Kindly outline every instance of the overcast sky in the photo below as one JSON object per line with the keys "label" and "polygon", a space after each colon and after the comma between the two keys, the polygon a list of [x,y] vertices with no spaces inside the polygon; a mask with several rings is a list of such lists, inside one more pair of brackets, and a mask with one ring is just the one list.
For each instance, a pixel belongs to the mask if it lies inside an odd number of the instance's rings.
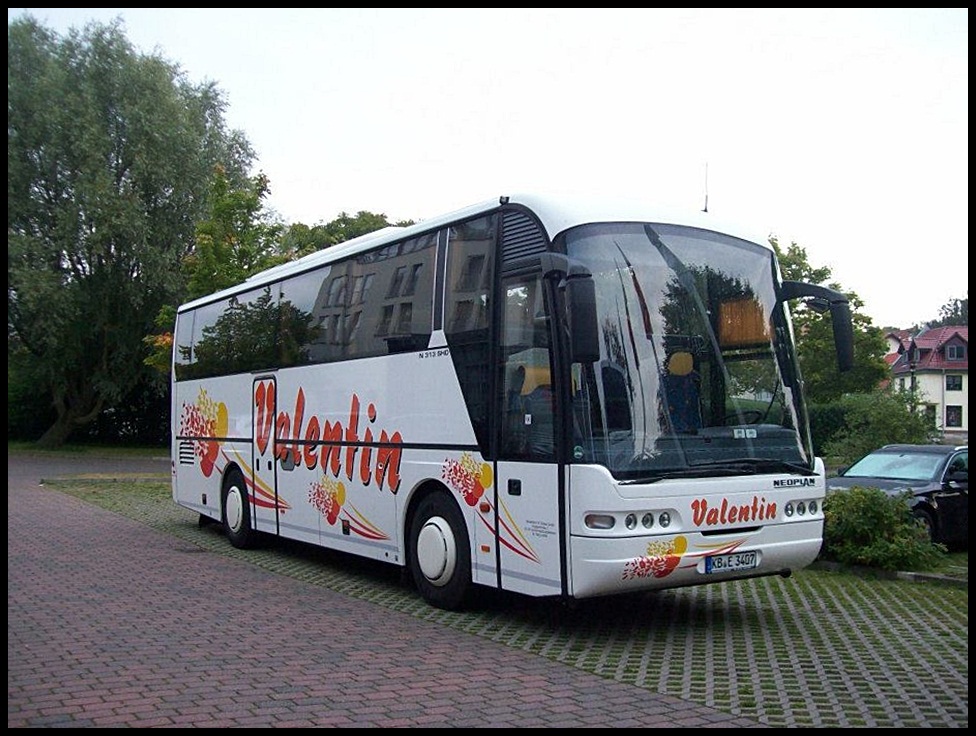
{"label": "overcast sky", "polygon": [[191,82],[214,81],[226,95],[228,126],[242,130],[259,155],[255,166],[270,178],[269,204],[286,222],[312,225],[364,210],[396,219],[421,220],[507,193],[562,191],[637,194],[693,210],[707,210],[806,249],[811,266],[832,268],[834,282],[859,295],[876,326],[906,327],[938,317],[942,304],[968,296],[968,9],[773,9],[769,10],[663,9],[98,9],[8,8],[8,22],[28,12],[56,33],[122,17],[127,38],[140,52],[157,52],[182,68]]}

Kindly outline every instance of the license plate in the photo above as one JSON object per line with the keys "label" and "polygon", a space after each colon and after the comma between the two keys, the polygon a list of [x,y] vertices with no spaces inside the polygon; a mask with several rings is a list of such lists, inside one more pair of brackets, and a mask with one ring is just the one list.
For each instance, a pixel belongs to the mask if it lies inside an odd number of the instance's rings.
{"label": "license plate", "polygon": [[705,573],[709,574],[747,570],[756,568],[758,565],[758,556],[756,551],[750,551],[721,555],[710,556],[705,558]]}

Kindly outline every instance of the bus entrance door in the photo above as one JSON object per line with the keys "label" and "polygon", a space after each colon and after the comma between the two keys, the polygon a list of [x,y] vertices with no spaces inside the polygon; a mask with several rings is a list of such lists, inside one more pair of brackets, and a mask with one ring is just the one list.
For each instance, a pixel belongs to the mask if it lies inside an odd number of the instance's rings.
{"label": "bus entrance door", "polygon": [[249,493],[254,529],[278,535],[278,499],[274,456],[275,446],[274,440],[277,384],[274,378],[265,376],[253,382],[252,421],[254,435],[252,445],[252,464],[249,482]]}
{"label": "bus entrance door", "polygon": [[495,517],[494,524],[499,564],[499,584],[502,589],[535,595],[557,595],[561,593],[559,526],[558,522],[559,504],[558,496],[560,467],[554,463],[533,463],[509,461],[500,461],[497,465],[497,481],[495,489]]}

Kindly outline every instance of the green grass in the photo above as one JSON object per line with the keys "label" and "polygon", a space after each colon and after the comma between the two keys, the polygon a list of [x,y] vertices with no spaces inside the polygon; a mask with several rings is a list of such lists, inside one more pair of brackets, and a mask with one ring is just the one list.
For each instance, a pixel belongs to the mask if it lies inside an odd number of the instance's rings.
{"label": "green grass", "polygon": [[968,550],[962,551],[951,552],[945,555],[941,563],[935,568],[934,572],[950,576],[968,580]]}
{"label": "green grass", "polygon": [[66,454],[74,456],[111,457],[150,457],[167,456],[171,453],[169,447],[135,447],[96,445],[67,444],[51,449],[39,448],[36,443],[23,441],[8,441],[8,455],[13,452],[43,454]]}

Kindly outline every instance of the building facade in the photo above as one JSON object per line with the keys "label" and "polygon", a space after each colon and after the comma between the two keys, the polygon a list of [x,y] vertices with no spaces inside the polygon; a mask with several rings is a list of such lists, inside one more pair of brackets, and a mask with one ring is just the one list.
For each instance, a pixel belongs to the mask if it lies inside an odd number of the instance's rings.
{"label": "building facade", "polygon": [[917,333],[905,330],[888,332],[889,353],[887,359],[892,371],[892,378],[895,388],[910,391],[914,389],[920,406],[932,420],[934,426],[944,434],[945,441],[955,444],[968,444],[968,326],[950,326],[925,329]]}

